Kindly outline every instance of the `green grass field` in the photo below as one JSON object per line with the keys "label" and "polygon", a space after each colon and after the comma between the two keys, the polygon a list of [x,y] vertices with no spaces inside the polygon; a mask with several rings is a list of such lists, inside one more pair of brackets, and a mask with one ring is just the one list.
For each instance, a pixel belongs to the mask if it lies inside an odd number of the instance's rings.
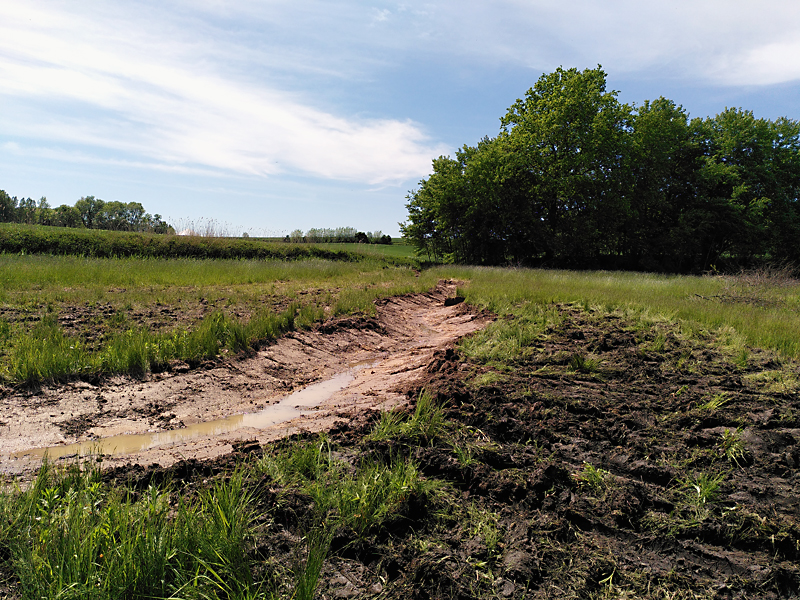
{"label": "green grass field", "polygon": [[380,244],[335,243],[325,244],[315,244],[313,245],[331,250],[342,249],[352,253],[369,257],[384,257],[408,259],[416,259],[415,247],[400,240],[394,240],[392,244],[388,245]]}
{"label": "green grass field", "polygon": [[[466,300],[500,314],[532,314],[560,302],[636,315],[645,322],[672,321],[688,331],[722,332],[739,349],[748,345],[776,350],[789,359],[800,356],[799,287],[793,280],[782,277],[713,277],[667,276],[637,273],[583,272],[439,266],[421,272],[370,256],[355,262],[319,260],[218,260],[135,258],[116,259],[0,254],[0,372],[6,381],[34,383],[117,372],[139,372],[162,367],[173,360],[201,361],[215,356],[220,347],[235,352],[261,343],[296,327],[307,327],[317,320],[348,313],[373,311],[372,302],[376,297],[429,289],[440,279],[461,279]],[[63,323],[69,320],[80,325],[66,330]],[[372,246],[382,252],[394,246]],[[167,315],[161,322],[155,312]]]}
{"label": "green grass field", "polygon": [[[757,348],[777,351],[779,360],[770,370],[747,374],[766,391],[796,391],[796,360],[800,354],[800,284],[780,271],[709,277],[667,276],[640,273],[584,272],[438,266],[420,271],[371,256],[356,261],[115,258],[5,254],[0,256],[0,371],[7,384],[34,384],[117,373],[144,373],[179,359],[194,364],[259,345],[284,333],[337,315],[375,312],[375,298],[430,289],[441,279],[456,279],[467,302],[494,312],[502,318],[460,344],[462,354],[487,368],[470,385],[489,386],[500,382],[548,336],[548,328],[561,322],[565,303],[576,313],[616,317],[633,331],[662,331],[723,349],[733,365],[747,366],[749,353]],[[496,513],[465,497],[445,480],[423,476],[411,456],[366,456],[360,448],[346,461],[324,436],[277,444],[248,467],[190,489],[153,486],[127,489],[104,483],[92,464],[60,470],[46,464],[27,489],[0,490],[0,573],[18,586],[15,598],[210,598],[245,599],[314,598],[323,563],[330,553],[335,532],[347,529],[356,541],[390,529],[424,506],[437,507],[428,518],[449,531],[463,524],[486,546],[485,559],[474,565],[474,578],[499,573],[503,534]],[[372,445],[397,439],[416,448],[441,447],[466,466],[495,450],[481,430],[453,423],[429,395],[421,394],[413,412],[385,412],[363,436]],[[300,498],[314,508],[291,540],[292,567],[252,553],[254,536],[269,528],[275,513]],[[571,491],[604,495],[610,472],[584,462]],[[725,469],[746,457],[735,428],[720,437]],[[574,356],[560,366],[562,373],[590,377],[601,369],[591,356]],[[438,552],[437,537],[411,534],[415,557]],[[636,345],[637,352],[660,352],[658,334]],[[692,410],[711,412],[726,400],[712,395]],[[410,249],[402,246],[371,246],[362,250],[377,253]],[[688,479],[682,485],[690,491],[716,479]],[[268,505],[259,504],[257,492],[270,499],[273,487],[279,491]],[[671,498],[686,492],[675,486]]]}

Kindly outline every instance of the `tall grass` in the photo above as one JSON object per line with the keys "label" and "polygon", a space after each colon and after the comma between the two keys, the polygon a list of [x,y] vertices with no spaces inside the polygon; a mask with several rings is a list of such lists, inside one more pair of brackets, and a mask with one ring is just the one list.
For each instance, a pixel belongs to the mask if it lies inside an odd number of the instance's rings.
{"label": "tall grass", "polygon": [[265,456],[258,468],[286,486],[302,490],[313,498],[315,510],[315,524],[324,523],[333,528],[343,526],[351,529],[359,536],[365,535],[368,531],[382,527],[385,522],[404,512],[403,508],[412,501],[424,499],[434,492],[436,486],[423,478],[413,461],[407,458],[395,457],[387,461],[371,459],[363,460],[353,468],[348,463],[335,458],[327,439],[322,436],[317,439],[304,443],[297,443],[274,455]]}
{"label": "tall grass", "polygon": [[76,338],[67,338],[55,322],[46,318],[28,334],[23,334],[7,352],[6,378],[14,381],[35,384],[45,381],[59,381],[79,376],[124,373],[137,374],[164,369],[171,361],[177,360],[195,364],[217,356],[224,350],[236,352],[250,348],[262,342],[273,339],[296,327],[309,327],[325,313],[317,306],[301,306],[293,302],[287,309],[279,313],[264,311],[245,321],[216,312],[209,315],[193,330],[181,329],[166,333],[155,333],[143,328],[130,329],[114,336],[99,351],[89,352]]}
{"label": "tall grass", "polygon": [[[103,259],[68,257],[0,255],[0,302],[31,319],[44,312],[41,323],[31,330],[21,322],[0,321],[0,376],[7,381],[37,383],[108,373],[139,373],[162,369],[174,359],[196,364],[226,351],[237,353],[277,337],[294,328],[307,328],[327,317],[357,312],[375,314],[374,300],[378,297],[427,289],[436,283],[432,276],[417,277],[409,268],[388,268],[382,263],[341,263],[319,260],[286,262],[278,261],[237,261],[136,259]],[[152,313],[153,304],[173,313],[197,311],[198,306],[217,306],[199,321],[178,323],[165,331],[153,331],[128,316],[138,309],[140,315]],[[57,315],[78,310],[100,321],[93,326],[102,334],[88,342],[80,331],[67,335],[57,322]]]}
{"label": "tall grass", "polygon": [[[502,314],[534,314],[533,321],[539,323],[534,306],[542,307],[555,303],[577,303],[586,308],[597,308],[610,312],[617,311],[625,315],[648,321],[668,320],[683,323],[688,331],[716,331],[727,328],[728,334],[740,335],[748,345],[776,350],[788,357],[800,358],[800,284],[796,282],[772,286],[766,285],[752,292],[759,295],[745,301],[731,296],[730,289],[735,278],[721,277],[679,276],[621,272],[580,272],[555,270],[437,267],[431,272],[468,281],[461,292],[470,302]],[[535,333],[535,324],[531,332],[505,332],[506,339]]]}
{"label": "tall grass", "polygon": [[115,302],[122,299],[126,302],[167,303],[188,294],[200,300],[221,287],[228,299],[231,292],[247,295],[263,295],[265,291],[290,295],[305,290],[321,287],[356,287],[365,283],[377,284],[401,281],[412,283],[416,273],[403,267],[383,269],[387,264],[379,260],[353,263],[315,259],[296,261],[270,260],[237,260],[134,258],[111,259],[63,256],[0,254],[0,302],[34,302],[41,305],[51,302]]}
{"label": "tall grass", "polygon": [[180,499],[175,507],[171,506],[169,491],[151,487],[136,501],[123,491],[101,484],[98,471],[73,466],[67,471],[58,471],[45,461],[30,489],[0,495],[0,513],[6,526],[0,533],[0,556],[8,557],[24,598],[223,598],[252,596],[257,589],[251,578],[251,562],[247,555],[248,542],[253,532],[253,504],[240,470],[192,500]]}

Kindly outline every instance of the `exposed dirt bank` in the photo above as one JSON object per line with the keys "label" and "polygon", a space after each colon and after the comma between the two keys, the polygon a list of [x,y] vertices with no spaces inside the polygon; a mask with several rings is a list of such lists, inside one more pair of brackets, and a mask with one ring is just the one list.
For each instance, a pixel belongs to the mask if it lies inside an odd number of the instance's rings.
{"label": "exposed dirt bank", "polygon": [[[616,316],[560,306],[561,321],[532,344],[534,352],[499,371],[470,362],[449,348],[415,355],[411,386],[430,390],[445,409],[446,423],[435,437],[423,440],[401,433],[383,439],[373,435],[380,416],[371,410],[333,426],[326,437],[338,460],[350,466],[408,458],[440,491],[423,501],[411,494],[387,520],[359,534],[347,527],[337,528],[319,580],[318,598],[451,599],[483,598],[716,599],[797,598],[800,593],[800,473],[800,402],[796,382],[774,357],[754,350],[739,364],[711,339],[682,336],[668,325],[645,328]],[[264,475],[255,485],[259,529],[251,551],[259,578],[286,583],[303,549],[307,525],[317,513],[312,496]],[[247,456],[278,455],[288,442],[238,444],[236,454],[210,461],[186,460],[165,469],[127,464],[106,473],[106,480],[139,488],[170,481],[185,495],[228,473]],[[435,298],[401,298],[382,308],[382,314],[414,304],[422,308]],[[306,433],[290,440],[313,448],[321,445]],[[446,321],[473,318],[456,309]]]}
{"label": "exposed dirt bank", "polygon": [[[183,458],[210,458],[231,452],[231,444],[242,439],[271,440],[299,430],[317,431],[331,425],[336,420],[369,408],[386,408],[405,401],[409,382],[417,378],[436,350],[486,325],[493,316],[445,300],[455,295],[456,282],[441,282],[432,292],[385,299],[378,304],[378,317],[350,317],[327,322],[310,331],[295,331],[248,358],[236,357],[191,372],[186,365],[175,365],[170,373],[156,374],[145,380],[118,378],[96,385],[83,382],[44,388],[31,392],[7,391],[0,400],[0,451],[3,473],[20,473],[35,466],[41,453],[27,450],[51,447],[50,456],[75,455],[74,443],[85,443],[120,435],[103,453],[128,452],[105,458],[111,463],[128,462],[168,465]],[[299,388],[349,372],[342,389],[317,392],[318,406],[299,415],[279,401]],[[269,413],[274,407],[277,420],[286,417],[290,420],[256,428],[246,426],[220,433],[216,427],[203,428],[198,425],[241,413]],[[177,442],[162,443],[152,435],[150,441],[131,436],[181,430],[192,425],[200,434]],[[139,448],[150,443],[155,447]]]}

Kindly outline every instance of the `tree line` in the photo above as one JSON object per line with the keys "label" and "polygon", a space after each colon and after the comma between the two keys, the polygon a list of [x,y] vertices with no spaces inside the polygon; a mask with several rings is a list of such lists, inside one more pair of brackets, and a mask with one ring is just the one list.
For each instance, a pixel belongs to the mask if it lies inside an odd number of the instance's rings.
{"label": "tree line", "polygon": [[304,234],[302,230],[296,229],[286,236],[284,241],[296,243],[357,243],[380,244],[391,244],[392,242],[390,235],[384,235],[381,231],[369,232],[363,232],[351,227],[341,227],[337,228],[311,228]]}
{"label": "tree line", "polygon": [[117,201],[107,202],[93,196],[82,197],[72,206],[64,204],[57,207],[51,207],[46,198],[42,197],[37,201],[30,198],[19,199],[8,195],[4,190],[0,190],[0,222],[78,228],[159,233],[174,233],[174,229],[158,214],[152,215],[146,212],[141,203],[135,202],[126,203]]}
{"label": "tree line", "polygon": [[502,116],[500,134],[433,160],[433,172],[407,196],[408,220],[400,225],[402,234],[431,259],[485,265],[512,264],[577,268],[616,268],[684,272],[747,266],[763,260],[800,263],[800,122],[786,118],[771,120],[755,118],[751,111],[731,107],[714,117],[690,119],[682,107],[663,97],[634,107],[620,102],[615,91],[606,91],[606,75],[600,66],[592,70],[562,69],[545,75]]}

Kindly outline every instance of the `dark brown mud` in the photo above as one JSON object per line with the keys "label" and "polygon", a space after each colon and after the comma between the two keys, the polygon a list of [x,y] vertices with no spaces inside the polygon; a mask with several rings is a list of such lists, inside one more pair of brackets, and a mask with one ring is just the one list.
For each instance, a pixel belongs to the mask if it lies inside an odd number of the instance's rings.
{"label": "dark brown mud", "polygon": [[[471,363],[453,347],[438,349],[407,390],[411,403],[423,387],[437,398],[449,423],[442,434],[424,442],[401,434],[387,440],[370,437],[380,416],[377,411],[360,412],[336,423],[328,432],[329,444],[349,463],[402,456],[412,458],[428,480],[440,482],[439,492],[424,502],[410,495],[396,515],[360,536],[347,529],[336,530],[320,579],[317,598],[602,598],[717,599],[796,598],[800,593],[800,399],[790,377],[797,368],[755,349],[739,361],[707,335],[684,336],[671,325],[642,326],[619,317],[560,306],[562,321],[538,341],[530,358],[497,368]],[[261,518],[251,552],[259,578],[289,571],[314,508],[311,498],[265,478],[255,484]],[[284,445],[315,437],[311,433],[264,445],[257,441],[237,443],[234,453],[213,461],[187,460],[166,468],[129,464],[106,472],[106,479],[140,488],[171,481],[182,494]]]}

